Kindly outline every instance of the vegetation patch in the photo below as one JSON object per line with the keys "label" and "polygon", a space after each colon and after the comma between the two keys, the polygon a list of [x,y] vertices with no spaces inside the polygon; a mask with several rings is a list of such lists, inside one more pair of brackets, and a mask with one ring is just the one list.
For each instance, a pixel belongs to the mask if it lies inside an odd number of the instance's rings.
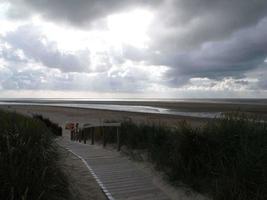
{"label": "vegetation patch", "polygon": [[39,119],[41,121],[48,127],[55,136],[62,136],[62,127],[58,126],[59,125],[53,122],[47,118],[45,118],[41,115],[36,114],[36,115],[33,116],[33,118]]}
{"label": "vegetation patch", "polygon": [[259,120],[254,120],[247,116],[239,113],[223,115],[222,118],[212,120],[201,128],[192,128],[186,121],[182,122],[175,128],[171,128],[163,126],[137,125],[129,121],[122,123],[121,137],[123,145],[134,151],[142,150],[147,153],[149,160],[154,163],[156,168],[164,173],[169,180],[174,184],[184,184],[199,192],[207,194],[216,200],[267,200],[267,124]]}
{"label": "vegetation patch", "polygon": [[0,191],[0,199],[15,200],[40,200],[45,199],[54,200],[67,199],[69,195],[68,190],[68,183],[66,177],[57,164],[59,157],[55,143],[53,141],[54,136],[49,128],[39,120],[30,118],[14,113],[0,111]]}

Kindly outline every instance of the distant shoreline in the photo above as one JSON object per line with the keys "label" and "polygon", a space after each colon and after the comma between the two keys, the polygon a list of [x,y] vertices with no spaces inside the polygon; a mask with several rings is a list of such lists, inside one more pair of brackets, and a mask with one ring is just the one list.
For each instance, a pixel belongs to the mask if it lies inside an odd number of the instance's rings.
{"label": "distant shoreline", "polygon": [[163,115],[168,117],[168,115],[172,116],[206,118],[211,118],[218,117],[222,113],[227,112],[240,111],[259,116],[265,120],[267,119],[267,103],[263,100],[258,99],[261,103],[258,102],[254,104],[252,103],[238,102],[220,102],[218,99],[218,102],[214,101],[209,102],[199,101],[201,102],[193,101],[181,101],[177,102],[171,101],[101,101],[61,100],[41,100],[8,100],[0,102],[0,106],[10,105],[11,106],[44,106],[69,108],[80,109],[87,109],[120,112],[139,113],[155,115],[153,114]]}
{"label": "distant shoreline", "polygon": [[122,121],[126,119],[130,119],[137,123],[161,124],[172,125],[170,126],[176,125],[180,121],[186,120],[191,123],[195,126],[198,126],[208,121],[208,118],[201,118],[185,116],[171,115],[163,114],[141,113],[137,112],[117,111],[96,109],[82,108],[61,107],[55,106],[49,106],[27,105],[0,105],[0,109],[17,112],[26,115],[31,116],[35,114],[40,114],[45,117],[46,117],[59,124],[63,127],[67,122],[78,122],[79,124],[88,123],[99,123],[99,121],[110,120]]}

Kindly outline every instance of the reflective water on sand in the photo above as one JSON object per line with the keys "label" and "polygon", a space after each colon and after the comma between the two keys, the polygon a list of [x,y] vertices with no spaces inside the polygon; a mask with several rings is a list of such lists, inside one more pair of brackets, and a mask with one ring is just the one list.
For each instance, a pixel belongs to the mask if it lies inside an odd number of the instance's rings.
{"label": "reflective water on sand", "polygon": [[132,112],[145,113],[164,114],[168,115],[187,116],[191,117],[210,118],[215,118],[213,117],[218,116],[221,114],[218,112],[187,112],[170,109],[157,107],[150,106],[132,105],[121,105],[105,104],[81,103],[83,104],[71,103],[36,103],[32,102],[30,103],[22,102],[24,103],[18,102],[0,102],[0,105],[29,105],[50,106],[67,107],[82,108],[97,109],[104,110],[119,111]]}

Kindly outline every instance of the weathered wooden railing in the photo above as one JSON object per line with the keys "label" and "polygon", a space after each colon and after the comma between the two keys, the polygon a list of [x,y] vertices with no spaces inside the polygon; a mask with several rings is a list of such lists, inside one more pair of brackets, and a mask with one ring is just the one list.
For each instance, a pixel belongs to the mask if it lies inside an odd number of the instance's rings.
{"label": "weathered wooden railing", "polygon": [[102,142],[104,147],[106,146],[107,142],[107,135],[105,134],[112,134],[110,133],[106,133],[105,128],[116,128],[116,136],[117,150],[120,151],[121,144],[120,131],[121,123],[101,123],[99,124],[84,124],[81,129],[76,130],[75,136],[71,136],[71,140],[78,140],[79,142],[83,141],[86,145],[86,141],[89,139],[91,139],[91,144],[93,145],[95,142],[95,133],[97,127],[101,132],[102,134]]}

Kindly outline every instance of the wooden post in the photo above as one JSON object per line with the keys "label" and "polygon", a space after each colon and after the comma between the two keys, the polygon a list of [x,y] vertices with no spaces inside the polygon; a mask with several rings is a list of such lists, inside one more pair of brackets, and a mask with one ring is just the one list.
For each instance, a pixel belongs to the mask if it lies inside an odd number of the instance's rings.
{"label": "wooden post", "polygon": [[94,127],[92,127],[91,130],[91,144],[94,145],[95,136],[94,133]]}
{"label": "wooden post", "polygon": [[103,147],[107,146],[106,145],[106,139],[105,134],[104,127],[101,127],[102,133],[103,139],[102,137],[103,141]]}
{"label": "wooden post", "polygon": [[77,131],[76,130],[76,134],[78,135],[78,139],[80,143],[82,139],[82,135],[81,132]]}
{"label": "wooden post", "polygon": [[87,130],[87,134],[88,138],[86,139],[91,140],[91,128],[88,128]]}
{"label": "wooden post", "polygon": [[120,151],[120,137],[119,128],[118,127],[116,128],[117,134],[117,151]]}
{"label": "wooden post", "polygon": [[70,138],[72,142],[73,140],[73,134],[71,129],[70,131]]}
{"label": "wooden post", "polygon": [[86,131],[84,130],[82,130],[83,137],[84,143],[85,145],[86,143],[86,139],[87,139],[86,135]]}

